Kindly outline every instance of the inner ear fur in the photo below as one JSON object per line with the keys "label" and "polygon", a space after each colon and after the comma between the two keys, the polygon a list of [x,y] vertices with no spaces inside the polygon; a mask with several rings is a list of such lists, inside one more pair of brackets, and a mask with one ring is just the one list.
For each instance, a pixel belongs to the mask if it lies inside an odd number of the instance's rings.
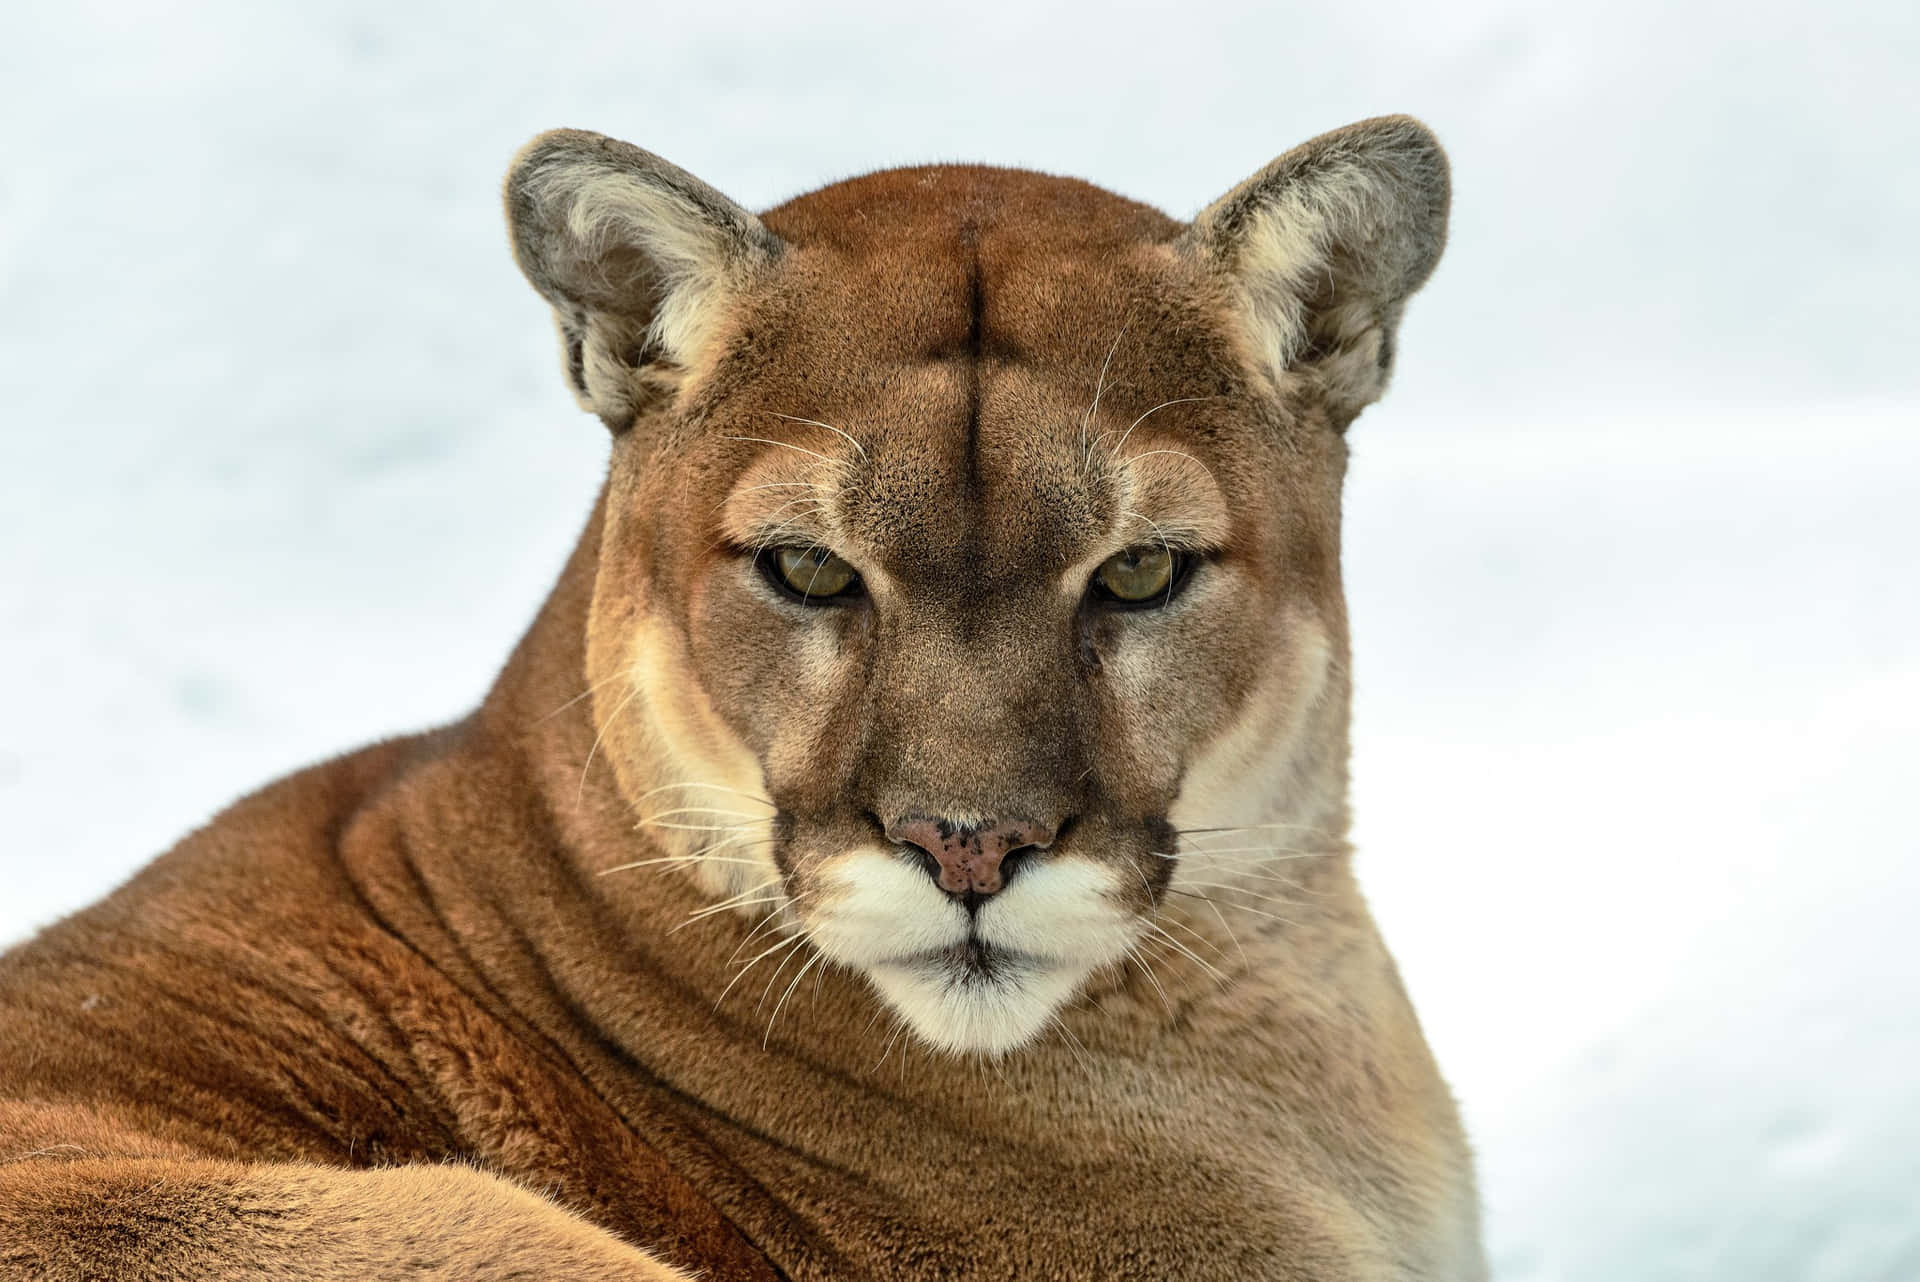
{"label": "inner ear fur", "polygon": [[505,205],[515,259],[531,284],[554,308],[569,384],[579,402],[617,430],[623,430],[703,349],[727,296],[782,253],[782,244],[755,216],[684,170],[641,148],[589,131],[555,130],[536,137],[515,158],[505,179]]}
{"label": "inner ear fur", "polygon": [[1277,378],[1291,372],[1312,376],[1336,425],[1342,427],[1384,391],[1391,370],[1396,330],[1406,301],[1431,275],[1445,243],[1450,195],[1447,157],[1430,130],[1409,116],[1369,119],[1320,136],[1287,152],[1202,211],[1183,238],[1184,247],[1228,280],[1256,360]]}

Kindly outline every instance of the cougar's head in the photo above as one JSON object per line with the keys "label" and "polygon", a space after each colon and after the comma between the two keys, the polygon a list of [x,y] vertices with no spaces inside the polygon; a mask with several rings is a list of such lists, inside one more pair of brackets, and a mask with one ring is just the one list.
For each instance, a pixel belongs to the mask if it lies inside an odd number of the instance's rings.
{"label": "cougar's head", "polygon": [[1337,843],[1344,821],[1345,625],[1338,571],[1338,510],[1346,424],[1384,387],[1401,307],[1432,269],[1445,235],[1447,168],[1432,135],[1409,118],[1380,118],[1291,150],[1186,224],[1077,180],[962,165],[885,171],[812,192],[758,218],[651,153],[587,132],[545,134],[520,153],[506,183],[517,260],[556,314],[572,391],[616,433],[587,650],[598,743],[654,855],[681,861],[721,906],[767,915],[818,960],[856,969],[927,1043],[999,1052],[1035,1036],[1095,969],[1122,961],[1183,891],[1260,875],[1192,834],[1290,823]]}

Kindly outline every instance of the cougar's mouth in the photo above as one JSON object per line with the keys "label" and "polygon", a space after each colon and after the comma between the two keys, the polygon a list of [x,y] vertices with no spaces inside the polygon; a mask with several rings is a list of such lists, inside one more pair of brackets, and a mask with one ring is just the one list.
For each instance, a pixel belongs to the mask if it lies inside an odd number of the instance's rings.
{"label": "cougar's mouth", "polygon": [[1035,959],[1014,950],[994,946],[975,936],[970,936],[966,941],[948,948],[934,951],[929,956],[942,964],[952,973],[990,980],[1001,978],[1015,968],[1032,965]]}
{"label": "cougar's mouth", "polygon": [[991,944],[976,936],[971,935],[964,940],[948,945],[899,954],[876,964],[903,967],[920,967],[944,972],[954,977],[1005,978],[1022,969],[1042,965],[1042,959],[1013,949]]}

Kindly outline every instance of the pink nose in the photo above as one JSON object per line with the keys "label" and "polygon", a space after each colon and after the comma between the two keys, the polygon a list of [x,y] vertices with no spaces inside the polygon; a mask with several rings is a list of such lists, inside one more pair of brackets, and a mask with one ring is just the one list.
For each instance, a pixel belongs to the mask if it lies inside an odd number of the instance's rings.
{"label": "pink nose", "polygon": [[1001,890],[1014,867],[1008,856],[1046,848],[1055,837],[1055,828],[1028,819],[992,820],[977,826],[957,825],[948,821],[915,816],[897,820],[886,825],[886,837],[898,844],[915,847],[931,858],[938,886],[950,894],[988,896]]}

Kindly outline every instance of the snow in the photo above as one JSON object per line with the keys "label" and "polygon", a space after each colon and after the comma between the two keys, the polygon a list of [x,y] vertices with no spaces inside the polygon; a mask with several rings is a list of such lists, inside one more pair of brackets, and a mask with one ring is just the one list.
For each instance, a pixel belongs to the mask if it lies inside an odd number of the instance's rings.
{"label": "snow", "polygon": [[370,1],[176,6],[30,1],[0,11],[0,833],[0,941],[89,901],[243,790],[316,757],[459,714],[485,687],[571,546],[599,477],[605,434],[570,408],[545,315],[510,266],[493,194],[508,155],[538,129],[568,123],[633,138],[753,205],[890,162],[980,158],[1080,174],[1186,214],[1291,143],[1351,118],[1410,109],[1439,128],[1456,161],[1457,221],[1446,263],[1408,316],[1396,389],[1355,427],[1347,564],[1357,643],[1356,785],[1363,878],[1481,1152],[1491,1250],[1505,1282],[1719,1279],[1896,1282],[1920,1278],[1920,963],[1906,919],[1920,895],[1912,807],[1920,720],[1920,504],[1919,242],[1920,19],[1911,5],[1534,4],[1207,6],[1205,21],[1136,6],[735,5],[710,11],[576,3],[559,20],[488,2],[431,23]]}

